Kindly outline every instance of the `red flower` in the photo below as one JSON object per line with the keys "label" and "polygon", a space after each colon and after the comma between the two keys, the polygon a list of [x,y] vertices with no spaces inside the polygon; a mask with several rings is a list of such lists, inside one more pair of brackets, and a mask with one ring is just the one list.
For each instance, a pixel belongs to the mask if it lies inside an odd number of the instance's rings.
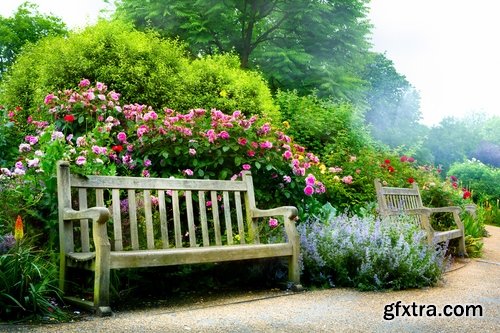
{"label": "red flower", "polygon": [[471,197],[471,192],[469,191],[464,191],[463,195],[463,199],[467,199]]}
{"label": "red flower", "polygon": [[456,183],[452,183],[453,188],[456,189],[458,188],[458,184]]}
{"label": "red flower", "polygon": [[400,161],[402,162],[406,162],[408,159],[408,157],[404,155],[402,157],[401,155]]}
{"label": "red flower", "polygon": [[410,163],[412,163],[416,160],[412,157],[408,157],[407,161]]}
{"label": "red flower", "polygon": [[387,159],[383,162],[386,164],[390,164],[390,160],[388,159]]}
{"label": "red flower", "polygon": [[388,169],[389,172],[392,173],[396,170],[391,166],[389,166]]}
{"label": "red flower", "polygon": [[409,179],[408,177],[408,181],[411,185],[412,184],[415,182],[414,178],[410,177]]}
{"label": "red flower", "polygon": [[66,115],[65,114],[64,119],[65,121],[71,123],[75,121],[75,119],[74,115],[70,114]]}
{"label": "red flower", "polygon": [[123,149],[123,146],[121,145],[114,145],[113,147],[112,145],[112,150],[116,152],[116,153],[120,153]]}

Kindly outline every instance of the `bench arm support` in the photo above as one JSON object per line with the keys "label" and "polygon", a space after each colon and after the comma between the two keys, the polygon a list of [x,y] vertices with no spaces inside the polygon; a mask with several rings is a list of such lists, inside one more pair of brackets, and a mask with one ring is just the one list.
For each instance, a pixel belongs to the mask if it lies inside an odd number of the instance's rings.
{"label": "bench arm support", "polygon": [[293,253],[289,259],[289,263],[288,267],[289,271],[289,279],[293,284],[293,289],[298,291],[302,290],[302,286],[300,283],[300,271],[301,273],[300,264],[300,241],[299,234],[296,227],[295,222],[297,219],[298,211],[296,207],[292,206],[284,206],[265,210],[255,208],[251,209],[252,218],[278,216],[283,216],[284,219],[285,231],[288,238],[288,242],[292,245]]}
{"label": "bench arm support", "polygon": [[100,246],[109,247],[110,245],[109,239],[107,233],[107,222],[110,218],[110,213],[108,209],[104,207],[94,207],[78,211],[72,209],[68,209],[64,210],[63,215],[63,220],[91,219],[93,222],[93,238],[97,250]]}

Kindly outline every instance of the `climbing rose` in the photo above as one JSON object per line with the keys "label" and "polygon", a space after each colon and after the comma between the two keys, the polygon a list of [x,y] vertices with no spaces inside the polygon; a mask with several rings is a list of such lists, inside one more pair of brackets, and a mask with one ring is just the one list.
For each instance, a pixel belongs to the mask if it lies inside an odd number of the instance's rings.
{"label": "climbing rose", "polygon": [[64,119],[65,121],[71,123],[75,121],[75,119],[74,115],[70,114],[66,115],[65,114]]}
{"label": "climbing rose", "polygon": [[271,228],[276,228],[278,225],[278,220],[274,218],[270,218],[268,223]]}
{"label": "climbing rose", "polygon": [[122,132],[119,132],[117,135],[117,139],[121,142],[125,142],[127,138],[126,133]]}
{"label": "climbing rose", "polygon": [[313,186],[309,185],[307,185],[304,189],[304,193],[308,196],[309,196],[313,195],[314,191],[314,190]]}
{"label": "climbing rose", "polygon": [[346,176],[342,178],[342,182],[344,182],[346,184],[352,184],[353,180],[353,177],[351,175],[347,175],[349,176]]}

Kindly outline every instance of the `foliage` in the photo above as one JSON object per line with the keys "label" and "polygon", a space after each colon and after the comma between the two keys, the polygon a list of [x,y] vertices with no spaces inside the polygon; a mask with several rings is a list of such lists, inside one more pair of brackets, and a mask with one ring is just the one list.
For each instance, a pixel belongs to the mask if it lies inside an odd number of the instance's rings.
{"label": "foliage", "polygon": [[133,22],[140,29],[152,28],[168,37],[179,37],[188,44],[192,54],[215,54],[235,51],[239,57],[242,68],[260,68],[274,88],[289,89],[298,89],[302,95],[308,93],[317,88],[322,96],[332,95],[338,98],[356,99],[363,85],[359,73],[363,67],[369,46],[366,39],[370,27],[366,17],[368,10],[366,0],[306,2],[297,0],[289,1],[238,0],[229,2],[211,0],[183,1],[153,1],[121,0],[117,7],[117,16]]}
{"label": "foliage", "polygon": [[36,319],[47,320],[67,320],[68,316],[58,304],[60,300],[58,289],[55,287],[57,282],[57,268],[46,254],[31,245],[31,240],[22,236],[22,224],[19,217],[14,236],[10,233],[6,234],[0,227],[0,319],[9,321],[16,320]]}
{"label": "foliage", "polygon": [[348,146],[343,150],[337,150],[322,158],[323,163],[332,166],[325,169],[320,178],[328,189],[325,199],[339,209],[346,210],[359,215],[366,208],[367,204],[376,202],[376,194],[373,181],[378,178],[385,184],[396,187],[407,187],[416,182],[422,185],[439,181],[436,170],[428,166],[421,166],[413,157],[405,155],[399,155],[383,149],[376,149],[372,146],[368,146],[359,150],[350,150]]}
{"label": "foliage", "polygon": [[479,214],[478,212],[479,217],[483,219],[485,224],[495,225],[500,227],[500,200],[498,199],[497,198],[496,202],[490,202],[489,200],[485,200],[480,203],[479,208]]}
{"label": "foliage", "polygon": [[57,17],[41,15],[37,10],[38,6],[27,2],[20,5],[12,17],[6,18],[0,17],[0,78],[14,62],[17,56],[26,44],[35,43],[46,36],[55,35],[66,35],[67,32],[65,24]]}
{"label": "foliage", "polygon": [[288,131],[289,135],[315,153],[321,156],[329,151],[330,149],[338,152],[357,151],[371,142],[368,134],[363,125],[363,121],[362,117],[351,104],[343,103],[337,103],[319,98],[315,95],[299,96],[296,91],[291,92],[279,91],[276,96],[276,101],[279,106],[283,118],[290,127]]}
{"label": "foliage", "polygon": [[354,287],[363,290],[373,290],[418,288],[435,284],[441,276],[446,264],[444,248],[437,251],[433,248],[428,246],[425,240],[425,232],[415,225],[401,217],[398,223],[391,223],[370,217],[361,218],[356,216],[337,215],[326,205],[322,212],[317,216],[312,216],[298,227],[301,239],[302,256],[304,267],[304,280],[313,285]]}
{"label": "foliage", "polygon": [[[92,88],[89,80],[83,79],[75,90],[66,90],[58,94],[47,94],[39,115],[42,119],[53,118],[49,121],[29,119],[27,124],[30,132],[18,146],[20,155],[14,167],[2,169],[3,177],[21,178],[23,182],[44,187],[50,198],[43,202],[45,209],[55,206],[55,163],[60,159],[71,161],[75,172],[83,174],[96,174],[170,177],[171,176],[237,180],[243,170],[251,170],[254,176],[257,200],[262,205],[298,204],[309,200],[325,191],[324,185],[313,176],[319,165],[319,159],[300,145],[294,144],[291,138],[263,118],[255,116],[248,118],[238,110],[229,115],[217,110],[193,109],[186,113],[177,112],[167,108],[157,113],[152,107],[138,104],[120,105],[120,93],[109,91],[106,85],[99,82]],[[47,226],[54,227],[55,219]],[[15,118],[11,121],[23,121]]]}
{"label": "foliage", "polygon": [[465,122],[452,117],[446,117],[437,126],[433,126],[429,131],[428,135],[423,145],[431,151],[434,158],[434,163],[442,168],[445,174],[453,162],[460,162],[467,158],[479,143],[481,141],[478,133]]}
{"label": "foliage", "polygon": [[[176,40],[163,40],[157,34],[150,32],[145,33],[136,31],[128,24],[121,22],[109,22],[101,21],[96,25],[79,32],[73,32],[66,38],[58,37],[46,38],[35,46],[26,50],[19,56],[8,77],[6,77],[0,90],[0,101],[10,110],[20,106],[16,113],[16,118],[22,120],[16,124],[16,130],[23,138],[25,134],[25,121],[29,115],[39,114],[38,105],[48,92],[57,93],[67,88],[68,82],[78,82],[84,77],[96,82],[106,82],[113,90],[120,91],[123,100],[128,103],[148,104],[157,109],[167,106],[179,112],[185,112],[192,108],[215,108],[227,112],[239,110],[248,115],[254,114],[269,116],[279,121],[277,109],[272,100],[271,94],[261,76],[254,72],[240,70],[233,56],[219,56],[191,61],[187,56],[184,46]],[[46,113],[40,113],[48,120],[50,116]]]}
{"label": "foliage", "polygon": [[452,164],[448,172],[449,177],[453,176],[459,180],[460,186],[466,188],[472,192],[473,199],[477,201],[487,200],[494,201],[500,199],[500,169],[486,165],[480,161],[474,159],[468,160],[462,163],[456,163]]}

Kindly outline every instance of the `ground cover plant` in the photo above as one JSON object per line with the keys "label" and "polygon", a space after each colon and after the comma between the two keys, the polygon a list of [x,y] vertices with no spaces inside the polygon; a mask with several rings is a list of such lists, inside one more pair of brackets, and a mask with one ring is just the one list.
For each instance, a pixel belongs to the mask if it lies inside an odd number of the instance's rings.
{"label": "ground cover plant", "polygon": [[331,205],[325,205],[318,215],[311,215],[306,222],[299,225],[304,269],[304,281],[310,285],[334,287],[353,287],[363,290],[380,290],[389,289],[394,290],[432,286],[439,280],[447,265],[446,246],[437,249],[427,244],[424,231],[403,216],[395,223],[378,219],[373,216],[360,217],[356,216],[339,215]]}
{"label": "ground cover plant", "polygon": [[5,226],[0,226],[0,319],[10,321],[32,319],[46,321],[57,320],[64,321],[70,317],[61,307],[62,302],[59,296],[56,274],[57,268],[49,253],[43,252],[34,243],[31,237],[25,236],[22,218],[18,216],[15,223],[14,232],[7,232]]}

